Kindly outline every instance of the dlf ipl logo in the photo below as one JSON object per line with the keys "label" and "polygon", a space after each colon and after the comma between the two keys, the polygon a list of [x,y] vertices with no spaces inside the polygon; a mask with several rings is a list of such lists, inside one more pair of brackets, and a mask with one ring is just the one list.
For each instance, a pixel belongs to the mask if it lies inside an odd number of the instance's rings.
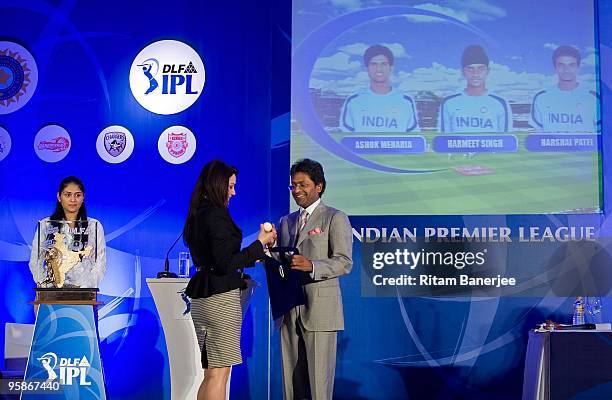
{"label": "dlf ipl logo", "polygon": [[153,43],[145,48],[137,55],[132,64],[129,79],[132,92],[137,101],[146,109],[157,114],[165,115],[178,113],[190,107],[199,97],[204,86],[205,78],[204,64],[196,51],[184,43],[172,40],[164,40]]}
{"label": "dlf ipl logo", "polygon": [[4,41],[0,41],[0,114],[7,114],[16,111],[25,105],[33,95],[37,86],[38,72],[35,60],[29,52],[24,48],[16,43]]}
{"label": "dlf ipl logo", "polygon": [[47,374],[47,378],[46,381],[51,382],[59,379],[60,385],[71,385],[90,386],[91,382],[87,380],[87,374],[91,365],[85,356],[78,358],[59,358],[55,353],[49,352],[37,359]]}

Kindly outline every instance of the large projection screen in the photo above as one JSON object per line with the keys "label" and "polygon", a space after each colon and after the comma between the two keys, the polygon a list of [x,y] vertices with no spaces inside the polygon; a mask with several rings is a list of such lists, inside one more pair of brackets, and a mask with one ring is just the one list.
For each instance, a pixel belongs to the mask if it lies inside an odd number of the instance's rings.
{"label": "large projection screen", "polygon": [[594,2],[566,0],[535,2],[526,0],[418,2],[398,6],[383,0],[370,7],[364,2],[317,2],[298,0],[293,2],[293,27],[291,161],[310,157],[323,163],[328,181],[324,201],[353,215],[406,215],[596,213],[601,211],[600,125],[598,91],[597,43]]}

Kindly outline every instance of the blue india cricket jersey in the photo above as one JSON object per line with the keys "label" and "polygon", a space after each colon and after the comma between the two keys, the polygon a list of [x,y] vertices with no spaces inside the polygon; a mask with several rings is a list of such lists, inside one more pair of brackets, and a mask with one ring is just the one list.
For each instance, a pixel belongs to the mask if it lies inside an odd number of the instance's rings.
{"label": "blue india cricket jersey", "polygon": [[534,96],[531,115],[533,124],[537,131],[546,132],[571,133],[598,133],[598,115],[597,98],[595,93],[580,85],[573,90],[561,90],[557,86],[541,91]]}
{"label": "blue india cricket jersey", "polygon": [[493,133],[508,132],[512,127],[512,115],[509,107],[507,103],[503,98],[491,94],[487,94],[479,96],[470,96],[463,92],[448,97],[444,99],[441,105],[438,123],[440,132],[451,133]]}
{"label": "blue india cricket jersey", "polygon": [[351,95],[346,100],[342,108],[340,119],[340,128],[346,132],[362,132],[375,133],[398,132],[413,132],[417,127],[417,117],[415,103],[411,97],[405,94],[392,90],[388,93],[383,95],[368,90],[363,92]]}

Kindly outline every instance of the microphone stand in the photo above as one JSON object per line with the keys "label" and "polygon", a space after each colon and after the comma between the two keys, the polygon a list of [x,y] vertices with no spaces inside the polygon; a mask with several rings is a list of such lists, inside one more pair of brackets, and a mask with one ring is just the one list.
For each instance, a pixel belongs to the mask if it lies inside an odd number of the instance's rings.
{"label": "microphone stand", "polygon": [[164,271],[159,272],[157,273],[157,277],[158,279],[163,278],[178,278],[177,274],[169,271],[169,255],[171,251],[179,240],[183,235],[183,233],[181,233],[176,239],[170,247],[167,253],[165,258]]}

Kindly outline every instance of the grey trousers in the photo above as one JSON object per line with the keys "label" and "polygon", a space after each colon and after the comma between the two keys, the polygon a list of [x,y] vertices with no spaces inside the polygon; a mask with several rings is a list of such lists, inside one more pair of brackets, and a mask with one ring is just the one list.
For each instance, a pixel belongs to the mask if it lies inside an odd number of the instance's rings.
{"label": "grey trousers", "polygon": [[336,359],[337,331],[309,331],[304,328],[299,317],[299,309],[295,308],[285,315],[280,328],[284,395],[284,400],[299,400],[312,398],[314,400],[331,400],[333,396],[333,391]]}

